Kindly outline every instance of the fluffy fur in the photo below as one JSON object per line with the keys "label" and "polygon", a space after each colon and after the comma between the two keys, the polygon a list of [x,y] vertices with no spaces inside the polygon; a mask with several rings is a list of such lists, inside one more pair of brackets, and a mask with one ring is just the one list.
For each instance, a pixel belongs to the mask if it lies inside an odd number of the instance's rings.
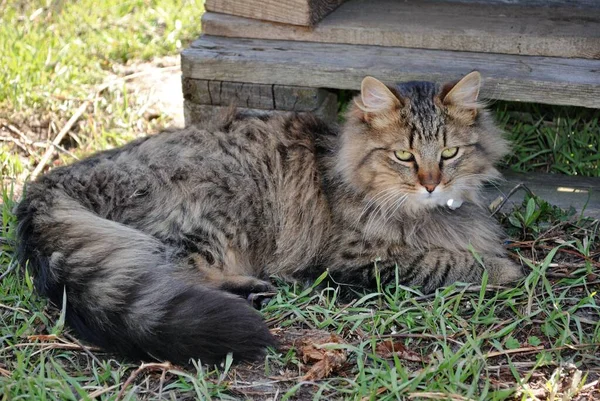
{"label": "fluffy fur", "polygon": [[[520,278],[520,269],[505,256],[498,226],[479,203],[478,190],[485,180],[499,176],[493,165],[506,151],[507,145],[478,100],[480,75],[473,72],[458,82],[441,86],[420,81],[389,87],[369,76],[348,112],[346,125],[338,132],[311,116],[289,115],[256,118],[239,115],[199,126],[149,137],[52,171],[29,185],[17,211],[20,261],[32,270],[38,290],[60,306],[66,293],[68,322],[86,340],[136,358],[154,358],[186,363],[191,357],[214,363],[231,351],[237,359],[251,359],[275,342],[258,315],[241,297],[270,289],[269,276],[276,275],[289,279],[311,279],[328,269],[332,281],[367,288],[373,287],[377,270],[384,284],[392,281],[398,271],[400,282],[429,291],[456,281],[477,282],[484,271],[468,249],[470,245],[481,254],[491,282],[499,285]],[[455,211],[444,205],[450,198],[466,202]],[[398,151],[413,155],[411,160],[399,160]],[[455,148],[459,148],[453,157],[442,158]]]}

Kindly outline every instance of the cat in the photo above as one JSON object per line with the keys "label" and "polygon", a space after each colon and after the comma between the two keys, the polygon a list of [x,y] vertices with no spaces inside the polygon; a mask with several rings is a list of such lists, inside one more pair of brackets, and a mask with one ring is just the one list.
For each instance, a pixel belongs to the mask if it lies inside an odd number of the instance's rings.
{"label": "cat", "polygon": [[312,280],[326,270],[332,282],[364,289],[374,289],[377,275],[383,285],[398,281],[428,292],[455,282],[480,282],[484,269],[470,251],[478,251],[492,284],[509,283],[522,277],[521,267],[509,260],[501,244],[502,231],[482,205],[480,189],[485,181],[499,177],[494,165],[507,151],[509,146],[478,99],[482,77],[475,71],[453,83],[408,82],[389,87],[371,76],[363,79],[360,92],[348,108],[345,124],[339,131],[310,115],[291,114],[255,117],[234,113],[201,125],[139,139],[117,149],[104,151],[66,167],[56,168],[29,185],[17,209],[18,260],[32,272],[37,290],[59,306],[66,295],[66,321],[84,340],[132,358],[168,360],[184,364],[194,357],[213,364],[231,352],[238,361],[257,358],[275,341],[260,316],[243,297],[273,289],[268,278],[275,275],[290,280]]}

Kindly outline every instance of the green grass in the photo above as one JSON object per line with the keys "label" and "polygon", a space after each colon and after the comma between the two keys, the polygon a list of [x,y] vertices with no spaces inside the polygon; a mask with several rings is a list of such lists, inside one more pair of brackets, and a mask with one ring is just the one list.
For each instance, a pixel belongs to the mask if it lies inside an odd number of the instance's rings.
{"label": "green grass", "polygon": [[513,144],[513,154],[505,161],[513,170],[521,172],[540,171],[573,175],[600,177],[600,110],[571,107],[565,107],[534,105],[500,102],[494,105],[497,119],[502,127],[508,132],[509,138]]}
{"label": "green grass", "polygon": [[54,99],[62,97],[71,98],[88,96],[89,84],[99,84],[115,64],[125,64],[131,61],[147,60],[167,54],[175,54],[188,41],[198,36],[203,1],[198,0],[176,1],[112,0],[99,2],[88,0],[74,2],[45,0],[6,2],[0,14],[0,82],[7,83],[0,87],[0,103],[7,102],[7,106],[18,111],[27,111],[33,108],[52,109],[55,104]]}
{"label": "green grass", "polygon": [[[600,251],[600,221],[569,221],[538,199],[532,199],[535,218],[509,246],[531,273],[517,288],[490,288],[484,284],[476,286],[455,285],[425,296],[415,289],[392,286],[356,298],[349,303],[339,300],[337,289],[305,288],[279,282],[279,293],[263,311],[266,320],[281,342],[281,350],[270,352],[264,364],[232,366],[229,361],[219,368],[198,368],[192,371],[169,366],[161,381],[162,369],[158,367],[142,372],[124,392],[124,399],[171,397],[238,399],[242,396],[264,399],[278,395],[283,399],[312,399],[338,397],[349,399],[458,399],[491,400],[530,399],[532,394],[564,396],[567,400],[590,394],[589,384],[600,378],[600,359],[596,356],[600,343],[600,307],[598,300],[597,256]],[[60,311],[49,309],[34,295],[30,277],[16,269],[3,279],[0,299],[2,319],[0,361],[9,377],[0,377],[0,388],[6,399],[87,399],[94,391],[109,389],[98,398],[113,401],[135,367],[95,350],[88,353],[60,348],[77,345],[63,328]],[[340,343],[323,346],[340,349],[348,360],[321,381],[307,382],[301,379],[313,362],[303,363],[302,347],[294,344],[300,338],[309,340],[322,331],[334,333],[342,339]],[[13,202],[6,196],[3,209],[3,231],[2,266],[13,266],[11,240],[15,221],[9,210]],[[405,345],[411,358],[401,354],[383,357],[376,347],[387,339]],[[534,228],[549,219],[553,226],[541,236]],[[528,200],[521,209],[500,217],[505,222],[517,212],[527,216]],[[560,231],[562,241],[557,246],[555,229]]]}
{"label": "green grass", "polygon": [[[94,349],[83,350],[64,324],[63,313],[35,295],[31,277],[16,265],[14,254],[15,219],[12,211],[21,183],[38,163],[43,147],[24,154],[8,142],[0,142],[0,167],[3,178],[1,207],[0,268],[0,400],[57,400],[212,399],[271,399],[430,400],[594,399],[600,397],[597,381],[600,375],[600,312],[598,303],[600,252],[600,222],[580,219],[579,215],[557,209],[537,198],[527,200],[517,209],[498,216],[512,240],[506,244],[514,258],[522,262],[530,274],[515,288],[455,285],[426,296],[415,289],[393,286],[368,294],[360,294],[351,302],[340,300],[336,289],[304,288],[279,282],[279,292],[262,313],[282,345],[261,363],[232,365],[230,359],[218,368],[202,366],[185,370],[172,366],[144,365],[140,372],[136,365]],[[92,104],[63,145],[78,157],[117,145],[161,127],[168,121],[163,117],[150,121],[140,115],[144,105],[122,82],[98,93],[100,83],[122,77],[121,66],[175,53],[198,35],[202,2],[167,0],[84,2],[53,1],[0,2],[0,123],[13,124],[34,141],[51,139],[84,100],[93,95]],[[520,171],[546,171],[576,175],[598,176],[600,128],[598,110],[498,103],[492,106],[513,140],[515,154],[506,164]],[[316,362],[303,355],[304,342],[315,343],[320,351],[346,359],[321,380],[307,381],[303,378]],[[381,352],[381,345],[390,338],[401,352],[388,355]],[[62,150],[54,165],[73,161],[72,155]],[[338,341],[321,345],[324,332],[338,335]]]}
{"label": "green grass", "polygon": [[[154,131],[166,123],[164,116],[147,120],[139,113],[143,108],[142,99],[133,98],[119,78],[120,73],[117,67],[166,55],[174,55],[199,35],[203,0],[177,0],[81,1],[3,1],[0,5],[0,98],[0,123],[9,122],[21,130],[33,141],[51,140],[79,106],[87,99],[93,100],[85,119],[81,119],[74,127],[72,136],[65,141],[78,156],[109,147],[121,145],[134,138]],[[43,148],[28,146],[29,153],[18,161],[8,142],[0,142],[2,178],[23,179],[18,175],[29,170],[21,166],[35,166],[43,152]],[[99,84],[114,80],[117,83],[98,93]],[[73,159],[68,153],[60,151],[59,164]]]}

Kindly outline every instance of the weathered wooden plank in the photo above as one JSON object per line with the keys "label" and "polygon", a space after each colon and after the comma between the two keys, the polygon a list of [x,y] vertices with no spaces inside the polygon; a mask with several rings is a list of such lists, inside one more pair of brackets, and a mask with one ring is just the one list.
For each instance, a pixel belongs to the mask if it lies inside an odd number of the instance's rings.
{"label": "weathered wooden plank", "polygon": [[216,12],[262,20],[272,21],[304,26],[313,26],[328,14],[346,0],[206,0],[205,4],[206,10]]}
{"label": "weathered wooden plank", "polygon": [[[225,112],[228,108],[227,106],[217,106],[202,104],[197,104],[185,99],[184,104],[184,116],[186,125],[199,124],[211,118],[216,114]],[[323,100],[323,101],[317,108],[310,111],[303,111],[299,113],[310,112],[328,122],[333,123],[337,121],[337,96],[330,92]],[[238,110],[254,115],[262,115],[276,113],[285,113],[290,112],[285,110],[272,110],[252,108],[238,107]]]}
{"label": "weathered wooden plank", "polygon": [[304,87],[266,84],[257,84],[236,82],[211,81],[182,77],[183,97],[193,103],[220,106],[228,106],[233,104],[239,107],[262,109],[272,109],[292,111],[311,111],[317,109],[331,92],[324,89]]}
{"label": "weathered wooden plank", "polygon": [[600,8],[600,2],[597,0],[421,0],[424,1],[445,2],[452,3],[486,4],[513,5],[521,5],[541,7],[561,7],[597,9]]}
{"label": "weathered wooden plank", "polygon": [[203,16],[203,32],[209,35],[244,38],[305,41],[311,42],[356,44],[495,53],[600,59],[600,12],[571,8],[530,7],[487,4],[433,3],[421,0],[398,1],[394,0],[349,0],[312,29],[232,16],[223,14],[207,13]]}
{"label": "weathered wooden plank", "polygon": [[270,109],[274,108],[272,85],[251,84],[236,82],[231,82],[209,81],[209,94],[212,100],[211,104],[216,105],[227,105],[234,101],[236,105],[248,108]]}
{"label": "weathered wooden plank", "polygon": [[362,78],[366,75],[371,75],[390,83],[411,80],[429,80],[442,81],[453,80],[475,69],[480,71],[484,77],[483,96],[491,99],[582,106],[600,109],[600,61],[594,60],[506,55],[483,53],[409,49],[397,47],[333,44],[319,44],[304,42],[240,39],[204,36],[182,52],[182,74],[188,78],[303,86],[319,88],[359,89]]}
{"label": "weathered wooden plank", "polygon": [[[586,216],[594,218],[600,218],[600,178],[569,176],[561,174],[531,173],[517,173],[509,171],[503,171],[504,180],[493,186],[489,186],[484,193],[487,201],[491,202],[500,196],[506,197],[513,187],[521,183],[525,185],[535,194],[551,204],[567,209],[574,207],[579,214],[583,210]],[[522,203],[526,191],[522,190],[513,195],[504,206],[503,210],[508,211],[513,207]]]}

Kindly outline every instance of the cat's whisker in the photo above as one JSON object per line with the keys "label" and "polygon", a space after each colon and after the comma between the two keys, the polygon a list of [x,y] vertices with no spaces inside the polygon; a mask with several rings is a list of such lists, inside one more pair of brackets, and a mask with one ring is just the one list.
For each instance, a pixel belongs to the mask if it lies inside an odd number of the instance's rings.
{"label": "cat's whisker", "polygon": [[362,217],[368,210],[370,208],[374,205],[378,198],[383,197],[385,194],[394,190],[394,188],[387,188],[379,192],[370,199],[369,200],[363,208],[361,212],[356,220],[354,224],[354,227],[358,226]]}
{"label": "cat's whisker", "polygon": [[377,216],[388,202],[394,198],[396,191],[393,187],[392,190],[382,197],[381,202],[379,202],[376,208],[372,211],[370,215],[367,223],[365,226],[365,233],[369,231],[369,228],[371,224],[377,217]]}
{"label": "cat's whisker", "polygon": [[366,225],[364,226],[361,244],[361,249],[364,248],[364,243],[367,236],[372,228],[373,223],[377,221],[378,215],[388,202],[392,200],[396,194],[397,190],[395,188],[391,188],[392,190],[382,197],[381,202],[377,206],[371,213],[368,220]]}
{"label": "cat's whisker", "polygon": [[393,215],[394,216],[398,210],[406,201],[408,197],[408,194],[404,194],[400,196],[400,197],[395,203],[396,205],[394,209],[388,215],[384,221],[385,225]]}

